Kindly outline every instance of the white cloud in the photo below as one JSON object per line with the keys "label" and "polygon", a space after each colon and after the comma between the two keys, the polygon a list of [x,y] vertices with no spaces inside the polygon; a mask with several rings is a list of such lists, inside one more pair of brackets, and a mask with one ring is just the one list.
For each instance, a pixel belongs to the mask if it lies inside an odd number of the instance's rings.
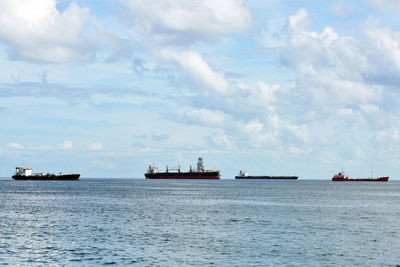
{"label": "white cloud", "polygon": [[[302,8],[298,10],[296,14],[291,15],[288,17],[288,21],[287,30],[291,31],[292,30],[296,31],[296,30],[300,29],[306,25],[308,25],[310,21],[309,16],[309,15],[306,9]],[[314,33],[311,34],[315,35]]]}
{"label": "white cloud", "polygon": [[287,133],[291,136],[295,137],[298,141],[307,142],[309,138],[308,128],[305,124],[299,125],[293,125],[283,120],[276,114],[273,113],[268,116],[268,122],[271,127],[272,125],[272,130],[274,130],[277,136],[278,134],[282,136],[286,133]]}
{"label": "white cloud", "polygon": [[9,45],[15,57],[33,61],[60,62],[88,60],[93,56],[93,50],[88,40],[81,34],[84,24],[90,17],[88,9],[81,8],[75,3],[70,4],[64,12],[60,13],[56,7],[56,0],[38,0],[34,1],[26,0],[2,0],[0,3],[0,39]]}
{"label": "white cloud", "polygon": [[394,141],[396,141],[396,143],[399,139],[399,134],[397,130],[395,130],[393,136]]}
{"label": "white cloud", "polygon": [[354,113],[353,109],[349,108],[338,108],[337,113],[339,115],[345,117],[351,117],[355,114]]}
{"label": "white cloud", "polygon": [[289,149],[290,153],[300,155],[305,155],[309,154],[314,150],[311,148],[303,149],[296,147],[290,147]]}
{"label": "white cloud", "polygon": [[397,129],[392,132],[385,131],[381,131],[377,134],[376,139],[378,142],[389,143],[398,143],[399,141],[399,133]]}
{"label": "white cloud", "polygon": [[342,0],[338,1],[331,6],[331,11],[337,16],[344,17],[348,17],[355,14],[356,13],[358,6],[357,8],[357,3],[350,2],[348,1],[347,1]]}
{"label": "white cloud", "polygon": [[101,150],[103,147],[102,143],[92,143],[94,144],[90,144],[89,147],[90,150]]}
{"label": "white cloud", "polygon": [[[273,103],[277,101],[277,93],[281,86],[277,84],[271,85],[265,83],[261,81],[258,81],[256,86],[250,86],[243,84],[239,84],[238,87],[247,97],[248,103],[251,106],[266,107]],[[243,96],[240,97],[243,103],[247,99]]]}
{"label": "white cloud", "polygon": [[72,148],[72,142],[67,140],[68,141],[64,141],[64,142],[61,146],[62,149],[68,149]]}
{"label": "white cloud", "polygon": [[304,142],[308,142],[309,140],[309,134],[307,126],[305,124],[299,125],[294,125],[286,124],[286,128],[288,129],[290,133],[298,139]]}
{"label": "white cloud", "polygon": [[190,39],[207,38],[223,34],[234,32],[241,32],[247,29],[251,22],[251,14],[249,9],[243,6],[241,0],[229,0],[219,1],[207,0],[203,1],[195,0],[169,0],[165,1],[155,0],[124,0],[131,13],[131,17],[139,32],[146,33],[153,36],[159,42],[172,42],[178,40],[184,41]]}
{"label": "white cloud", "polygon": [[211,136],[212,146],[212,147],[230,151],[237,149],[237,147],[230,136],[224,133],[220,133]]}
{"label": "white cloud", "polygon": [[260,81],[257,84],[259,88],[259,90],[257,94],[257,96],[261,101],[268,102],[272,102],[276,101],[275,91],[276,93],[280,87],[280,85],[269,85]]}
{"label": "white cloud", "polygon": [[52,150],[53,149],[52,146],[48,145],[40,145],[35,149],[40,150]]}
{"label": "white cloud", "polygon": [[24,149],[24,146],[21,145],[17,143],[9,143],[7,146],[11,148],[20,149],[20,150]]}
{"label": "white cloud", "polygon": [[[125,15],[120,15],[130,27],[134,42],[141,41],[137,46],[142,47],[144,51],[148,51],[158,58],[177,64],[189,79],[193,88],[193,83],[205,93],[216,93],[222,95],[229,95],[230,85],[223,72],[210,65],[198,51],[189,46],[199,41],[205,41],[217,38],[223,35],[233,33],[242,33],[251,27],[251,13],[249,8],[245,7],[241,0],[214,1],[210,0],[169,0],[165,1],[155,0],[123,0],[127,8]],[[148,66],[137,60],[134,68],[139,74],[142,69],[154,69],[156,66]]]}
{"label": "white cloud", "polygon": [[[368,27],[365,34],[367,39],[367,43],[369,50],[367,50],[368,54],[366,54],[368,57],[369,63],[371,63],[370,70],[368,74],[375,76],[383,75],[387,72],[396,74],[397,76],[400,72],[400,32],[393,32],[392,30],[383,28],[378,28],[374,23],[370,23],[366,26]],[[382,68],[380,72],[378,68]],[[373,62],[376,66],[372,65]]]}
{"label": "white cloud", "polygon": [[95,161],[94,161],[91,163],[95,166],[105,169],[110,169],[114,168],[114,164],[112,162],[108,162],[99,160]]}
{"label": "white cloud", "polygon": [[355,159],[360,160],[365,160],[366,158],[366,153],[360,146],[356,146],[354,149],[354,155]]}
{"label": "white cloud", "polygon": [[[304,123],[290,122],[285,115],[286,107],[282,115],[281,108],[282,106],[281,101],[288,101],[284,97],[291,96],[292,92],[290,92],[291,86],[284,89],[281,85],[275,84],[271,85],[259,80],[255,85],[241,83],[232,87],[232,93],[222,99],[210,94],[201,99],[206,102],[208,108],[199,108],[193,109],[179,113],[177,118],[184,122],[204,126],[211,126],[217,131],[222,131],[225,135],[220,135],[217,141],[214,131],[207,140],[211,140],[210,144],[221,148],[224,142],[226,147],[239,147],[242,149],[269,148],[280,145],[304,143],[309,141],[309,132],[308,128]],[[195,95],[186,102],[191,103],[190,99],[195,102],[198,95]]]}
{"label": "white cloud", "polygon": [[276,132],[272,131],[273,132],[265,130],[265,124],[256,119],[253,120],[248,122],[241,126],[239,125],[240,129],[245,135],[248,139],[247,141],[253,148],[257,148],[268,147],[276,144],[277,140],[276,136]]}
{"label": "white cloud", "polygon": [[367,114],[371,115],[372,114],[379,112],[380,112],[380,108],[376,105],[372,104],[362,104],[361,106],[360,104],[360,109]]}
{"label": "white cloud", "polygon": [[195,109],[181,114],[180,115],[183,119],[192,123],[207,125],[216,126],[222,126],[230,120],[229,116],[218,110],[200,109]]}
{"label": "white cloud", "polygon": [[288,38],[286,46],[281,51],[282,62],[294,69],[298,76],[297,85],[302,88],[305,92],[309,92],[315,101],[320,104],[356,104],[382,101],[383,84],[379,83],[379,78],[386,73],[387,66],[396,66],[394,72],[400,75],[400,69],[397,64],[400,63],[400,52],[395,50],[399,43],[400,38],[394,33],[389,34],[377,29],[370,34],[371,30],[366,30],[366,41],[360,41],[348,36],[339,36],[332,27],[327,27],[319,34],[315,32],[305,30],[302,25],[310,19],[307,10],[301,9],[296,14],[289,17],[287,33]]}
{"label": "white cloud", "polygon": [[219,94],[223,95],[229,93],[229,82],[225,78],[223,74],[215,71],[210,66],[197,51],[192,51],[177,52],[165,49],[162,51],[162,55],[165,59],[174,61],[180,65],[198,85],[206,87],[206,89],[210,89]]}
{"label": "white cloud", "polygon": [[400,12],[400,2],[397,0],[368,0],[369,3],[381,8],[383,8],[389,11],[394,12]]}
{"label": "white cloud", "polygon": [[249,133],[260,133],[262,132],[264,128],[264,124],[258,121],[258,120],[254,120],[249,122],[245,125],[245,131]]}

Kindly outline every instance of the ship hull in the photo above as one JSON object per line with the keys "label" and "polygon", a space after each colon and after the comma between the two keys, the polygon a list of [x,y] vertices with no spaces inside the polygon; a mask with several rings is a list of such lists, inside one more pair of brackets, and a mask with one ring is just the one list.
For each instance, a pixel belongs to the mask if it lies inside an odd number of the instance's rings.
{"label": "ship hull", "polygon": [[80,174],[67,174],[63,175],[34,175],[30,176],[18,175],[14,175],[11,177],[15,180],[62,180],[60,181],[69,180],[80,180]]}
{"label": "ship hull", "polygon": [[146,173],[145,175],[146,179],[197,179],[205,180],[203,179],[210,180],[216,180],[220,179],[220,173],[218,172],[176,172],[178,173],[170,172],[165,172],[161,173]]}
{"label": "ship hull", "polygon": [[370,178],[352,178],[334,177],[333,176],[332,181],[354,181],[358,182],[359,181],[376,182],[387,182],[389,179],[389,177]]}
{"label": "ship hull", "polygon": [[298,178],[298,176],[235,176],[235,179],[259,179],[276,180],[297,180]]}

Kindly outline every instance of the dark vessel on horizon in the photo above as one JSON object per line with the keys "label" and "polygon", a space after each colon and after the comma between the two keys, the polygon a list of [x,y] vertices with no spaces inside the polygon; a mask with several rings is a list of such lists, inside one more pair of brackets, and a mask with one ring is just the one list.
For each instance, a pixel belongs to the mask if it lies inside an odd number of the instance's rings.
{"label": "dark vessel on horizon", "polygon": [[265,175],[257,176],[253,176],[248,175],[248,173],[244,171],[240,171],[239,175],[235,176],[235,179],[265,179],[276,180],[274,179],[283,180],[297,180],[298,178],[298,176],[263,176]]}
{"label": "dark vessel on horizon", "polygon": [[60,173],[56,175],[57,174],[49,173],[44,174],[42,173],[32,173],[32,168],[16,167],[16,171],[15,174],[11,177],[15,180],[80,180],[80,174],[62,174]]}
{"label": "dark vessel on horizon", "polygon": [[146,179],[220,179],[220,170],[205,170],[203,160],[202,158],[198,158],[197,169],[192,169],[191,165],[189,172],[181,172],[180,167],[173,169],[166,167],[166,172],[159,172],[158,168],[150,165],[147,172],[145,175]]}

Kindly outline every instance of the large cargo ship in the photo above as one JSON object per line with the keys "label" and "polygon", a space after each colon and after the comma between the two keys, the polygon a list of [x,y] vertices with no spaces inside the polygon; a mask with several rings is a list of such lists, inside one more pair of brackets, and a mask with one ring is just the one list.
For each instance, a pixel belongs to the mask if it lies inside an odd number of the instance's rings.
{"label": "large cargo ship", "polygon": [[240,171],[239,175],[234,177],[236,178],[234,179],[271,179],[288,180],[297,180],[298,178],[298,176],[262,176],[252,176],[248,175],[248,173],[244,171]]}
{"label": "large cargo ship", "polygon": [[60,174],[45,173],[47,174],[39,173],[34,173],[32,172],[32,168],[16,167],[16,172],[12,177],[13,179],[18,180],[80,180],[80,174],[64,174],[58,173]]}
{"label": "large cargo ship", "polygon": [[205,170],[203,160],[202,158],[198,158],[197,169],[192,169],[191,165],[190,170],[186,172],[181,172],[180,167],[173,169],[166,167],[166,172],[159,172],[158,168],[150,165],[146,174],[145,175],[146,179],[220,179],[220,170]]}
{"label": "large cargo ship", "polygon": [[389,179],[389,177],[367,178],[350,178],[346,175],[342,171],[332,177],[332,181],[364,181],[381,182],[387,182]]}

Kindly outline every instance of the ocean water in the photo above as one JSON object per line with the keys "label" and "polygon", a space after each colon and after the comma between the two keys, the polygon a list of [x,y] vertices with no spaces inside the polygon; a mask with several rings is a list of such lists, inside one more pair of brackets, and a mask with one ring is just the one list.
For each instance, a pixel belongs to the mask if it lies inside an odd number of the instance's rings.
{"label": "ocean water", "polygon": [[17,181],[0,179],[0,265],[43,266],[92,266],[113,264],[121,266],[133,265],[142,266],[355,266],[395,266],[400,264],[400,182],[392,181],[385,183],[336,183],[329,181],[300,180],[296,181],[243,181],[231,180],[209,181],[189,181],[130,179],[83,179],[79,181]]}

